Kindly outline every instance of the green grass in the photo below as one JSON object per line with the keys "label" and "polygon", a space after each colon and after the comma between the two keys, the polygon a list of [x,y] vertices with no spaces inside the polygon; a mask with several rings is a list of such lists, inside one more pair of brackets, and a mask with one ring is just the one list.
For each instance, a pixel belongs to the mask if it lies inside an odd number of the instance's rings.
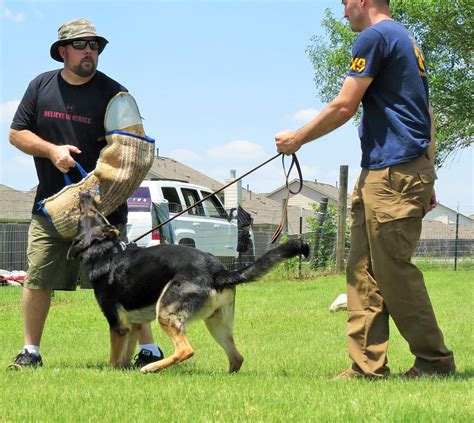
{"label": "green grass", "polygon": [[[209,335],[201,322],[194,323],[188,331],[196,355],[188,361],[158,374],[143,375],[136,371],[112,371],[107,368],[108,346],[108,327],[90,291],[56,294],[43,337],[42,353],[45,364],[43,368],[18,372],[2,371],[22,346],[21,288],[0,287],[0,422],[39,421],[43,422],[124,421],[155,422],[239,421],[266,422],[270,421],[365,422],[474,422],[473,391],[473,273],[465,271],[426,270],[425,275],[433,303],[448,346],[454,350],[459,372],[456,376],[443,379],[408,381],[399,380],[398,375],[412,365],[413,359],[404,341],[393,326],[390,347],[390,365],[393,375],[386,381],[333,381],[333,377],[348,366],[345,332],[345,312],[329,313],[328,307],[339,293],[344,292],[343,276],[330,276],[301,281],[283,281],[273,275],[260,282],[238,288],[235,330],[236,343],[246,360],[239,375],[227,375],[227,357]],[[171,350],[171,342],[155,327],[155,336],[167,355]]]}

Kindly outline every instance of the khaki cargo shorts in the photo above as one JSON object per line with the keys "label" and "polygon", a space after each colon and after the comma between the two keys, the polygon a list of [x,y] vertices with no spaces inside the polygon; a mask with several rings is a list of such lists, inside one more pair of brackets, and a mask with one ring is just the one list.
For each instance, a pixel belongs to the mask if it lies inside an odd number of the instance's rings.
{"label": "khaki cargo shorts", "polygon": [[[24,283],[25,287],[31,289],[46,289],[74,291],[79,284],[82,289],[88,289],[92,288],[86,269],[78,260],[67,260],[67,253],[72,241],[63,238],[52,228],[51,224],[46,217],[36,215],[32,215],[32,220],[29,228],[27,253],[28,265],[27,277]],[[126,232],[126,225],[116,225],[121,233],[121,239],[127,243]]]}

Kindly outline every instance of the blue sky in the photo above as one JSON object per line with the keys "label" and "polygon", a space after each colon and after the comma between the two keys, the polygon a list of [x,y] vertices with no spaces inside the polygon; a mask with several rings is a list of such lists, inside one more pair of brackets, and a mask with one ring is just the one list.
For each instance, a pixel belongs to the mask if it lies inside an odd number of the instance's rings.
{"label": "blue sky", "polygon": [[[32,158],[21,153],[8,143],[8,131],[14,111],[30,80],[42,72],[60,67],[49,55],[49,47],[57,38],[57,29],[63,23],[78,16],[88,18],[96,25],[98,33],[110,41],[100,58],[99,69],[126,86],[138,102],[147,134],[155,138],[160,155],[176,159],[220,181],[228,177],[230,169],[236,169],[238,176],[275,154],[274,134],[282,130],[299,128],[325,106],[317,98],[312,66],[305,51],[312,35],[324,35],[320,24],[325,8],[332,8],[338,17],[342,15],[341,1],[323,0],[268,1],[264,0],[235,1],[122,1],[118,0],[46,1],[0,0],[0,53],[1,57],[0,78],[0,183],[21,190],[31,189],[37,182]],[[303,147],[298,155],[302,166],[304,179],[336,184],[341,164],[349,165],[349,183],[351,188],[359,172],[360,150],[356,127],[349,123],[327,136]],[[473,148],[456,155],[438,174],[437,190],[439,200],[444,204],[467,214],[473,214]],[[243,180],[243,184],[256,192],[270,192],[284,183],[280,161],[276,160]]]}

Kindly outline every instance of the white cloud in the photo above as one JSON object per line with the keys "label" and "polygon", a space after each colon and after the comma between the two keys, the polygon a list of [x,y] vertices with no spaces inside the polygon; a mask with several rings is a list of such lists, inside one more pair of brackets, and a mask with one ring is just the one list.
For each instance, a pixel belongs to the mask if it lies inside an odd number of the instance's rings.
{"label": "white cloud", "polygon": [[8,8],[4,8],[3,13],[3,15],[5,18],[14,22],[21,22],[25,20],[25,15],[22,13],[14,13]]}
{"label": "white cloud", "polygon": [[242,161],[253,159],[266,158],[267,156],[262,146],[252,142],[243,140],[235,140],[223,145],[214,147],[208,150],[207,153],[211,158],[223,160]]}
{"label": "white cloud", "polygon": [[192,162],[197,161],[201,159],[201,156],[193,151],[188,149],[177,149],[173,150],[168,153],[168,157],[169,157],[181,162]]}
{"label": "white cloud", "polygon": [[[320,170],[318,167],[305,165],[301,165],[301,170],[304,180],[308,180],[311,181],[319,178],[320,176]],[[295,171],[293,171],[290,177],[292,179],[298,177],[298,174],[295,169]]]}
{"label": "white cloud", "polygon": [[304,109],[300,110],[293,114],[292,119],[296,121],[300,121],[307,122],[315,118],[320,112],[321,111],[311,108],[307,108],[309,109]]}
{"label": "white cloud", "polygon": [[0,105],[0,124],[10,124],[12,120],[18,106],[20,102],[19,100],[14,100],[12,101],[8,101]]}

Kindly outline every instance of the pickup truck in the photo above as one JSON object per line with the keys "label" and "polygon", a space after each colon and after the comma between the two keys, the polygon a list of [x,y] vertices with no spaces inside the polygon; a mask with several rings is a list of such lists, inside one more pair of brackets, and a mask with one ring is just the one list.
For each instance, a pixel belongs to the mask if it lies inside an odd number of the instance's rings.
{"label": "pickup truck", "polygon": [[[175,219],[168,224],[137,241],[137,245],[144,247],[155,245],[164,242],[191,246],[212,254],[219,258],[226,264],[234,263],[239,254],[237,250],[238,236],[238,224],[235,214],[229,215],[216,195],[212,195],[210,198]],[[163,222],[210,194],[212,190],[206,187],[182,181],[165,179],[167,180],[144,180],[136,191],[128,200],[129,211],[127,229],[127,236],[130,241],[146,232],[159,223]]]}

